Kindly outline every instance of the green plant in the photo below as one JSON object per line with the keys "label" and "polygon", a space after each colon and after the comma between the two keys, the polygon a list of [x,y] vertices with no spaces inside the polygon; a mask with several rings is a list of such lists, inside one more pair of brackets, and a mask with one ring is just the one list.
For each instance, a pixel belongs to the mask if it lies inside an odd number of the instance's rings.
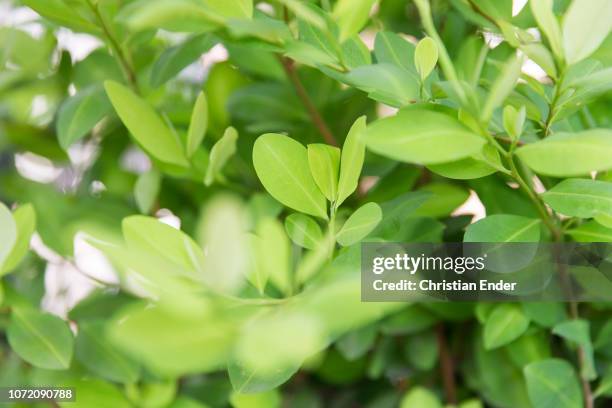
{"label": "green plant", "polygon": [[[469,407],[606,407],[612,396],[612,323],[609,303],[369,303],[360,301],[360,242],[371,240],[394,242],[612,242],[612,133],[609,113],[612,78],[612,4],[607,0],[532,0],[514,16],[510,0],[365,0],[309,1],[287,0],[20,0],[6,8],[28,7],[39,15],[36,36],[16,21],[0,28],[0,170],[0,294],[0,384],[75,386],[78,400],[65,406],[218,407],[336,406]],[[65,49],[61,39],[71,31],[97,38],[96,48],[80,60]],[[205,79],[189,77],[184,70],[220,45],[228,52],[228,60],[206,65]],[[486,216],[477,222],[455,211],[471,194],[482,202]],[[169,210],[180,219],[180,229],[159,221]],[[31,174],[33,165],[43,166],[43,173]],[[37,254],[27,252],[30,240]]]}

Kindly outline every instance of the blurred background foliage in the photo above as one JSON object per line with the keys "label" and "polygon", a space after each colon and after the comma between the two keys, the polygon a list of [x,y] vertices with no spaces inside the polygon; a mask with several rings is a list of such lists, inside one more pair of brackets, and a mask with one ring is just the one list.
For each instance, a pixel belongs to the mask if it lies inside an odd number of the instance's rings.
{"label": "blurred background foliage", "polygon": [[[612,241],[612,140],[610,110],[612,75],[611,3],[606,0],[431,0],[270,0],[0,0],[0,201],[0,385],[74,385],[78,401],[66,407],[443,407],[605,407],[612,396],[612,323],[609,304],[361,303],[359,242],[366,239],[406,242],[449,242],[474,241]],[[411,136],[430,135],[422,145]]]}

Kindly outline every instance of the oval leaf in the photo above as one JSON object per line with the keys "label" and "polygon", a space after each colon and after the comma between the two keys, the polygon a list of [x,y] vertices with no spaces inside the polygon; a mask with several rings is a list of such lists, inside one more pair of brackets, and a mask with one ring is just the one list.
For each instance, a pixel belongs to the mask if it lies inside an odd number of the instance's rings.
{"label": "oval leaf", "polygon": [[338,178],[340,159],[340,149],[333,146],[322,144],[310,144],[308,147],[308,161],[312,175],[317,185],[329,201],[332,201],[336,198],[338,185]]}
{"label": "oval leaf", "polygon": [[209,163],[204,181],[206,186],[210,186],[213,182],[220,174],[222,169],[231,156],[236,152],[236,144],[238,137],[238,133],[233,127],[229,127],[211,149]]}
{"label": "oval leaf", "polygon": [[373,202],[371,202],[362,206],[351,215],[343,225],[341,229],[337,234],[336,239],[343,246],[349,246],[361,240],[369,234],[378,224],[382,218],[382,211],[379,205]]}
{"label": "oval leaf", "polygon": [[599,181],[588,179],[568,179],[561,182],[551,189],[542,195],[543,200],[554,210],[564,215],[585,218],[590,218],[594,217],[600,213],[605,214],[612,215],[612,182]]}
{"label": "oval leaf", "polygon": [[186,148],[188,157],[192,157],[193,155],[204,139],[208,123],[208,106],[206,97],[204,93],[201,91],[196,100],[192,113],[188,130]]}
{"label": "oval leaf", "polygon": [[296,141],[286,136],[278,134],[264,134],[257,139],[253,148],[253,162],[257,175],[268,192],[276,199],[285,205],[298,211],[323,218],[327,218],[325,198],[317,186],[310,172],[306,148]]}
{"label": "oval leaf", "polygon": [[323,236],[320,226],[311,218],[303,214],[295,213],[288,216],[285,220],[285,228],[289,236],[294,243],[302,247],[309,249],[315,249],[323,237]]}
{"label": "oval leaf", "polygon": [[427,165],[448,162],[465,158],[477,153],[485,145],[485,140],[460,123],[457,119],[443,113],[433,111],[419,107],[411,107],[400,111],[396,116],[380,119],[369,125],[364,133],[364,137],[367,147],[377,153],[397,160]]}
{"label": "oval leaf", "polygon": [[150,105],[125,86],[113,81],[105,81],[105,87],[106,91],[116,112],[126,127],[141,146],[154,157],[163,162],[183,166],[189,166],[178,139],[166,125],[161,118]]}
{"label": "oval leaf", "polygon": [[[31,204],[26,204],[21,206],[14,211],[13,216],[16,228],[16,239],[12,249],[5,259],[4,264],[2,261],[2,256],[0,253],[0,276],[16,267],[28,251],[30,240],[36,228],[36,214]],[[5,232],[0,233],[0,242],[4,242],[5,238],[9,242],[8,236],[2,235],[10,232],[10,225]],[[0,226],[4,227],[2,222],[0,219]],[[0,212],[3,210],[0,207]],[[0,213],[0,218],[3,216]]]}
{"label": "oval leaf", "polygon": [[419,41],[416,47],[414,57],[414,62],[417,70],[422,80],[426,79],[434,68],[438,59],[438,50],[436,42],[431,37],[426,37]]}
{"label": "oval leaf", "polygon": [[612,168],[612,130],[606,129],[593,129],[574,133],[559,133],[542,140],[517,149],[518,156],[531,168],[538,173],[558,177],[566,177],[586,175],[593,171],[603,171]]}
{"label": "oval leaf", "polygon": [[23,308],[12,308],[11,320],[7,330],[7,335],[10,346],[24,360],[37,367],[48,369],[66,369],[70,366],[70,362],[72,357],[74,340],[71,332],[66,322],[56,316],[40,312],[36,310]]}
{"label": "oval leaf", "polygon": [[2,266],[10,254],[17,239],[17,226],[11,212],[4,204],[0,202],[0,266]]}
{"label": "oval leaf", "polygon": [[529,398],[534,407],[543,408],[574,408],[582,406],[582,395],[578,379],[572,366],[566,361],[559,359],[548,359],[529,364],[524,369],[525,376]]}
{"label": "oval leaf", "polygon": [[528,218],[520,216],[503,214],[489,216],[469,226],[466,231],[463,242],[535,242],[539,241],[540,235],[540,220]]}
{"label": "oval leaf", "polygon": [[529,325],[529,319],[518,305],[512,304],[503,304],[495,307],[487,319],[484,328],[484,344],[486,349],[493,349],[507,344],[516,339],[525,332]]}

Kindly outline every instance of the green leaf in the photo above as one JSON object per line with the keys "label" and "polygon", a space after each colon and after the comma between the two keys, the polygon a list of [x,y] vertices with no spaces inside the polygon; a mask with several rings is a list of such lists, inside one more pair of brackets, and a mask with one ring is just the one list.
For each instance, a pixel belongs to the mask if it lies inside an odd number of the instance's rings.
{"label": "green leaf", "polygon": [[77,31],[93,32],[95,33],[99,31],[98,27],[88,21],[84,18],[65,2],[61,0],[23,0],[22,3],[26,6],[31,8],[42,16],[52,21]]}
{"label": "green leaf", "polygon": [[408,337],[405,344],[404,353],[411,366],[421,371],[427,371],[433,369],[438,359],[438,345],[435,330],[427,330],[429,331]]}
{"label": "green leaf", "polygon": [[253,148],[253,162],[257,175],[268,192],[276,199],[285,205],[298,211],[327,219],[325,198],[317,186],[311,174],[308,162],[308,157],[306,148],[298,142],[286,136],[278,134],[264,134],[257,139]]}
{"label": "green leaf", "polygon": [[467,200],[469,196],[469,192],[465,189],[453,184],[441,182],[433,182],[422,187],[419,191],[423,191],[431,193],[431,197],[420,206],[415,212],[416,215],[427,216],[436,218],[445,217],[451,214],[453,211]]}
{"label": "green leaf", "polygon": [[562,39],[561,30],[558,22],[553,12],[553,0],[541,0],[539,1],[530,1],[529,3],[532,13],[536,20],[540,28],[547,38],[554,54],[559,60],[563,60]]}
{"label": "green leaf", "polygon": [[53,315],[44,313],[28,308],[14,307],[11,312],[11,319],[7,329],[8,342],[13,350],[23,359],[34,366],[47,369],[59,370],[68,368],[72,359],[74,340],[67,323],[58,317]]}
{"label": "green leaf", "polygon": [[573,0],[566,12],[563,21],[563,46],[568,64],[574,64],[592,54],[603,42],[611,31],[612,11],[612,4],[606,0]]}
{"label": "green leaf", "polygon": [[544,327],[550,328],[562,321],[566,318],[566,312],[563,304],[556,302],[523,302],[521,305],[525,314],[530,318],[530,320]]}
{"label": "green leaf", "polygon": [[160,161],[185,167],[189,165],[178,139],[149,104],[123,85],[113,81],[105,81],[105,87],[106,91],[119,117],[138,143],[148,152]]}
{"label": "green leaf", "polygon": [[285,220],[285,228],[289,236],[294,243],[308,249],[315,249],[323,237],[323,236],[320,226],[313,219],[306,215],[298,213],[295,213],[288,216]]}
{"label": "green leaf", "polygon": [[379,63],[376,64],[360,66],[350,71],[345,77],[345,81],[349,84],[367,93],[370,98],[395,107],[400,107],[408,105],[415,102],[419,97],[418,76],[410,71],[389,63]]}
{"label": "green leaf", "polygon": [[77,379],[72,379],[63,383],[62,385],[72,387],[77,391],[78,396],[74,401],[66,402],[59,402],[58,405],[62,408],[88,408],[94,406],[102,408],[130,408],[134,406],[128,401],[123,392],[119,390],[116,386],[111,383],[99,379],[91,378],[81,378]]}
{"label": "green leaf", "polygon": [[122,229],[125,240],[129,247],[142,250],[145,254],[148,252],[159,255],[180,266],[186,271],[190,271],[194,273],[202,273],[204,262],[204,256],[199,246],[187,235],[181,231],[161,222],[155,218],[138,215],[125,217],[122,222]]}
{"label": "green leaf", "polygon": [[308,147],[308,160],[311,173],[317,185],[321,191],[329,201],[334,201],[337,196],[339,167],[340,161],[340,149],[324,144],[310,144]]}
{"label": "green leaf", "polygon": [[230,2],[223,0],[204,0],[203,3],[205,4],[216,12],[226,17],[231,18],[251,18],[253,15],[253,0],[235,0]]}
{"label": "green leaf", "polygon": [[522,311],[519,305],[513,304],[503,304],[498,306],[491,312],[486,321],[484,327],[484,345],[487,350],[498,348],[511,342],[523,334],[527,329],[529,325],[529,319]]}
{"label": "green leaf", "polygon": [[451,162],[426,166],[430,170],[445,177],[453,179],[472,179],[484,177],[497,172],[502,166],[498,151],[493,146],[486,144],[481,151],[469,157]]}
{"label": "green leaf", "polygon": [[363,165],[365,154],[365,145],[362,139],[362,134],[366,127],[366,117],[362,116],[355,121],[351,127],[347,135],[341,152],[340,171],[338,186],[338,195],[335,201],[335,207],[338,208],[345,200],[349,196],[356,190]]}
{"label": "green leaf", "polygon": [[246,394],[264,392],[278,387],[290,379],[295,373],[300,366],[291,367],[268,374],[254,371],[249,369],[242,364],[232,360],[228,364],[228,373],[233,389],[240,393]]}
{"label": "green leaf", "polygon": [[466,231],[463,242],[538,242],[540,237],[540,220],[528,218],[520,216],[504,214],[491,215],[469,226]]}
{"label": "green leaf", "polygon": [[504,128],[512,140],[518,140],[522,134],[523,128],[525,121],[526,115],[526,111],[525,106],[521,106],[521,107],[518,111],[511,105],[507,105],[503,111],[503,124]]}
{"label": "green leaf", "polygon": [[279,290],[288,295],[292,289],[292,279],[290,265],[291,254],[289,241],[281,224],[274,217],[261,220],[257,228],[257,234],[259,238],[257,242],[257,250],[254,255],[257,263],[257,267],[260,272],[260,281],[256,283],[256,287],[263,289],[268,278]]}
{"label": "green leaf", "polygon": [[580,319],[574,319],[559,323],[553,328],[552,332],[557,335],[576,344],[581,347],[584,358],[584,363],[581,368],[581,376],[587,380],[593,380],[598,377],[595,369],[595,365],[593,353],[593,346],[590,334],[590,325],[588,321]]}
{"label": "green leaf", "polygon": [[377,33],[375,40],[374,52],[378,63],[390,63],[409,71],[416,73],[414,63],[415,46],[397,34],[392,32],[385,31],[381,31]]}
{"label": "green leaf", "polygon": [[141,213],[145,214],[149,214],[152,210],[159,193],[161,185],[161,176],[159,172],[154,169],[140,175],[135,183],[134,194],[137,205]]}
{"label": "green leaf", "polygon": [[582,406],[582,395],[578,379],[572,367],[568,362],[558,359],[548,359],[529,364],[524,368],[524,372],[527,384],[527,388],[530,400],[534,407],[543,408],[576,408]]}
{"label": "green leaf", "polygon": [[18,231],[16,223],[10,210],[0,201],[0,266],[4,265],[11,253],[18,237]]}
{"label": "green leaf", "polygon": [[608,182],[588,179],[567,179],[554,186],[553,188],[542,194],[542,199],[555,211],[568,216],[574,216],[584,218],[591,218],[600,213],[612,215],[612,182]]}
{"label": "green leaf", "polygon": [[112,107],[102,87],[98,85],[94,85],[81,91],[65,100],[59,110],[58,115],[56,129],[60,145],[65,151],[75,142],[83,137],[101,120],[112,111]]}
{"label": "green leaf", "polygon": [[343,246],[349,246],[360,241],[368,235],[378,225],[382,218],[382,211],[379,205],[373,202],[370,202],[357,209],[346,221],[336,236],[336,240]]}
{"label": "green leaf", "polygon": [[612,228],[606,227],[595,221],[591,221],[583,224],[576,228],[567,231],[567,233],[575,240],[579,242],[612,242]]}
{"label": "green leaf", "polygon": [[418,105],[400,110],[397,115],[377,120],[369,125],[363,136],[367,146],[375,152],[390,158],[402,161],[428,165],[433,164],[443,163],[468,157],[480,151],[485,144],[484,140],[451,116],[423,108]]}
{"label": "green leaf", "polygon": [[424,81],[435,67],[438,59],[438,50],[436,42],[431,37],[425,37],[417,44],[414,55],[414,63],[422,81]]}
{"label": "green leaf", "polygon": [[237,131],[232,127],[228,127],[221,138],[218,140],[212,148],[210,154],[210,159],[204,182],[206,186],[210,186],[214,181],[217,178],[221,175],[221,171],[229,159],[233,156],[236,151],[236,144],[238,137]]}
{"label": "green leaf", "polygon": [[[8,272],[17,267],[28,251],[31,238],[36,228],[36,214],[34,208],[31,204],[26,204],[19,207],[14,211],[13,216],[16,229],[16,237],[11,252],[6,254],[6,258],[2,262],[2,254],[0,250],[0,276]],[[3,231],[0,234],[0,241],[7,244],[11,242],[10,238],[11,230],[10,224],[2,221],[3,213],[3,206],[0,202],[0,229]]]}
{"label": "green leaf", "polygon": [[596,213],[594,218],[596,222],[607,228],[612,228],[612,214],[608,213]]}
{"label": "green leaf", "polygon": [[488,95],[481,112],[481,121],[486,122],[490,119],[495,109],[500,106],[511,93],[512,92],[521,73],[521,68],[523,63],[523,59],[517,55],[512,55],[504,64],[498,75],[488,92]]}
{"label": "green leaf", "polygon": [[336,346],[338,349],[347,360],[353,361],[363,356],[373,347],[377,337],[378,331],[377,325],[368,325],[359,329],[351,331],[344,335],[336,342]]}
{"label": "green leaf", "polygon": [[200,34],[189,38],[184,42],[172,47],[167,48],[155,61],[151,69],[150,81],[151,87],[158,87],[177,75],[181,70],[189,65],[210,49],[214,45],[214,41],[211,36],[204,34]]}
{"label": "green leaf", "polygon": [[335,5],[332,14],[338,25],[339,29],[340,42],[342,42],[354,34],[358,33],[367,21],[371,8],[376,2],[376,0],[339,0]]}
{"label": "green leaf", "polygon": [[400,404],[400,408],[412,408],[416,407],[423,408],[442,408],[443,406],[436,395],[431,391],[421,386],[414,386],[406,393],[402,399]]}
{"label": "green leaf", "polygon": [[223,366],[230,354],[236,330],[234,318],[216,309],[209,303],[199,304],[187,313],[174,313],[163,308],[158,304],[143,305],[139,303],[127,306],[110,321],[107,333],[111,342],[128,355],[158,375],[171,376],[179,376],[188,373],[201,373],[216,370]]}
{"label": "green leaf", "polygon": [[188,157],[192,157],[195,152],[201,144],[205,136],[208,123],[208,106],[205,94],[200,92],[194,105],[188,130],[186,148]]}
{"label": "green leaf", "polygon": [[612,168],[612,130],[599,128],[572,133],[559,133],[537,142],[526,145],[517,149],[517,154],[530,168],[539,173],[557,177],[566,177],[586,175],[593,171],[604,171]]}
{"label": "green leaf", "polygon": [[602,396],[612,396],[612,368],[609,367],[607,372],[602,378],[594,392],[594,397],[596,398]]}
{"label": "green leaf", "polygon": [[117,20],[124,23],[133,31],[141,31],[149,29],[163,29],[171,31],[188,32],[195,32],[200,33],[214,30],[225,22],[225,18],[221,15],[210,8],[205,6],[203,2],[195,2],[191,0],[138,0],[122,8],[120,13],[117,16]]}
{"label": "green leaf", "polygon": [[75,351],[76,358],[93,373],[108,380],[124,383],[133,383],[137,381],[140,374],[140,370],[139,366],[108,342],[105,331],[106,327],[105,322],[99,321],[79,323],[78,333],[76,338]]}

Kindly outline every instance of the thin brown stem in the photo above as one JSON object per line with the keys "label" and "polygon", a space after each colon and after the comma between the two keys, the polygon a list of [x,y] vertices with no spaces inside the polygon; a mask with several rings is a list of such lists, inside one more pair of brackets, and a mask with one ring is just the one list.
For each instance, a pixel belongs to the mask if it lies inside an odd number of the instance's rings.
{"label": "thin brown stem", "polygon": [[287,76],[293,85],[296,92],[301,101],[308,113],[313,123],[326,142],[327,143],[334,146],[338,146],[338,143],[332,133],[322,116],[314,104],[303,85],[296,70],[294,62],[287,57],[279,56],[280,61]]}
{"label": "thin brown stem", "polygon": [[111,31],[99,10],[97,3],[95,4],[90,0],[88,0],[87,3],[94,14],[108,42],[124,72],[127,80],[131,87],[138,93],[140,93],[136,75],[134,69],[123,51],[121,46]]}
{"label": "thin brown stem", "polygon": [[453,405],[457,405],[457,391],[454,374],[454,364],[452,356],[449,349],[446,337],[445,328],[443,323],[439,323],[436,327],[437,342],[438,346],[440,364],[440,368],[444,389],[447,404]]}

